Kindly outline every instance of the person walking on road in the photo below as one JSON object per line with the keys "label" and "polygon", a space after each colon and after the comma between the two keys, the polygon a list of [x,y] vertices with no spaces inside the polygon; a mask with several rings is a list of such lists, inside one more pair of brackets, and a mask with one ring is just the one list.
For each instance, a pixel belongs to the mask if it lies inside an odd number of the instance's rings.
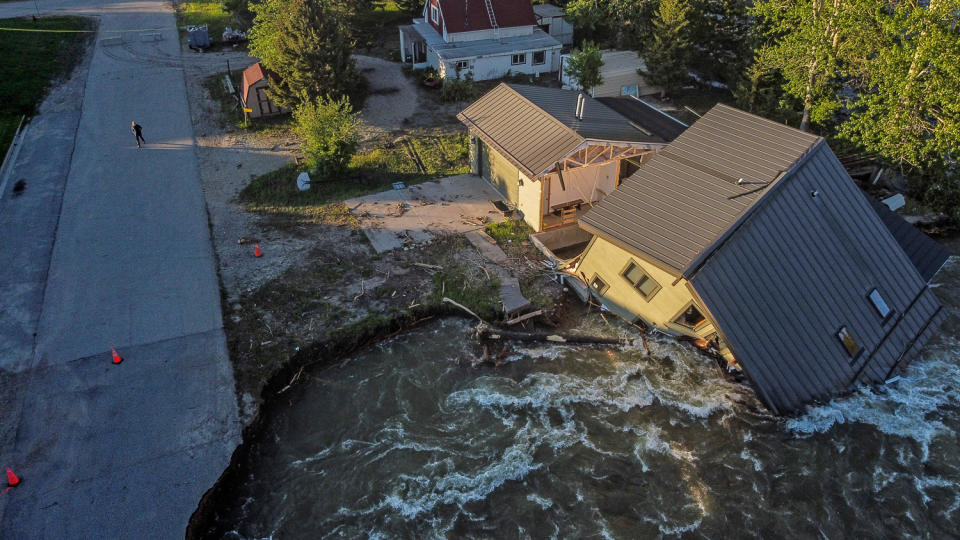
{"label": "person walking on road", "polygon": [[142,136],[142,127],[132,120],[131,125],[131,130],[133,134],[135,134],[136,139],[138,148],[141,148],[141,140],[145,145],[145,140]]}

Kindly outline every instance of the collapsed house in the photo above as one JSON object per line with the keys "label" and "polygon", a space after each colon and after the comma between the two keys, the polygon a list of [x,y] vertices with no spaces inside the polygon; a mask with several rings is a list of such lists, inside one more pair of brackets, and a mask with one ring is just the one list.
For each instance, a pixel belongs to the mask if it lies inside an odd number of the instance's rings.
{"label": "collapsed house", "polygon": [[401,61],[417,69],[433,67],[442,79],[447,77],[462,78],[468,75],[477,81],[503,77],[508,73],[538,75],[559,70],[561,43],[538,26],[538,19],[529,0],[426,0],[421,18],[414,19],[413,23],[399,27]]}
{"label": "collapsed house", "polygon": [[653,154],[686,128],[684,124],[633,97],[593,99],[576,91],[501,83],[458,114],[458,118],[469,128],[472,171],[490,182],[519,213],[525,222],[538,232],[574,224],[583,213],[615,190],[621,180],[634,172]]}
{"label": "collapsed house", "polygon": [[764,403],[777,413],[787,413],[815,400],[824,400],[862,384],[882,383],[910,359],[934,333],[944,315],[927,282],[947,258],[936,246],[909,257],[822,138],[719,104],[629,177],[616,190],[579,219],[579,227],[594,236],[569,268],[607,308],[629,319],[672,334],[703,340],[742,369]]}

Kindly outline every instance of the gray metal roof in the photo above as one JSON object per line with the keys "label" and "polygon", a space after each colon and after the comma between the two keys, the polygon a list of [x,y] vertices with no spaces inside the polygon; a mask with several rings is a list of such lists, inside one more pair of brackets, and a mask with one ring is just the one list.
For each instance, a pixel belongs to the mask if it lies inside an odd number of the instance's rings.
{"label": "gray metal roof", "polygon": [[739,221],[745,217],[755,204],[820,138],[724,105],[717,105],[667,146],[580,219],[581,227],[659,263],[664,269],[679,275],[694,269]]}
{"label": "gray metal roof", "polygon": [[535,14],[539,17],[560,17],[564,16],[564,10],[552,4],[535,4],[532,6]]}
{"label": "gray metal roof", "polygon": [[620,96],[618,97],[599,97],[597,100],[628,119],[648,130],[654,135],[671,142],[688,128],[686,124],[640,99],[633,96]]}
{"label": "gray metal roof", "polygon": [[626,119],[587,95],[582,120],[576,120],[575,114],[578,92],[566,90],[501,83],[458,114],[458,118],[469,127],[474,128],[481,138],[529,176],[538,176],[574,150],[588,139],[663,144],[663,140],[640,131]]}
{"label": "gray metal roof", "polygon": [[[820,143],[763,201],[723,244],[717,248],[691,278],[691,283],[711,313],[762,398],[775,412],[789,412],[807,403],[853,389],[859,383],[883,383],[898,363],[915,353],[934,332],[943,316],[938,302],[919,273],[825,143]],[[853,362],[836,333],[845,326],[863,350]],[[876,288],[894,314],[884,320],[867,296]]]}
{"label": "gray metal roof", "polygon": [[879,200],[868,196],[868,201],[877,213],[881,220],[907,255],[925,281],[929,282],[950,256],[949,252],[942,246],[890,209]]}

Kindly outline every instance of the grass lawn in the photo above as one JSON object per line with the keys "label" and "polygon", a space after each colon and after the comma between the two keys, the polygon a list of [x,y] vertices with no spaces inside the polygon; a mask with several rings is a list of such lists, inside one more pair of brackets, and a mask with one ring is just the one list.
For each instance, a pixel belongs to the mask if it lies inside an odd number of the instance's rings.
{"label": "grass lawn", "polygon": [[399,61],[399,36],[397,27],[402,24],[410,24],[413,16],[400,10],[393,0],[378,2],[383,7],[376,8],[369,12],[359,15],[354,22],[354,38],[356,42],[356,53],[384,58],[390,60]]}
{"label": "grass lawn", "polygon": [[76,17],[44,17],[34,22],[30,19],[0,19],[0,27],[43,30],[39,32],[0,31],[0,58],[4,59],[0,66],[0,116],[0,160],[5,154],[22,115],[30,116],[45,97],[52,82],[69,75],[77,61],[81,58],[87,44],[93,37],[94,33],[62,32],[66,30],[95,30],[95,22],[91,19]]}
{"label": "grass lawn", "polygon": [[226,26],[237,27],[233,20],[232,14],[225,10],[219,0],[195,0],[178,2],[176,9],[178,26],[208,24],[208,34],[213,42],[219,42]]}
{"label": "grass lawn", "polygon": [[[292,164],[254,179],[239,195],[239,200],[251,211],[281,215],[297,222],[336,224],[355,224],[355,220],[342,203],[346,199],[391,189],[393,182],[401,181],[411,185],[437,178],[469,172],[467,141],[465,132],[452,135],[428,136],[410,136],[396,143],[382,139],[371,148],[355,155],[345,173],[337,179],[326,180],[314,179],[310,190],[302,192],[297,189],[295,180],[301,169]],[[426,171],[421,170],[410,155],[411,147],[419,157]]]}

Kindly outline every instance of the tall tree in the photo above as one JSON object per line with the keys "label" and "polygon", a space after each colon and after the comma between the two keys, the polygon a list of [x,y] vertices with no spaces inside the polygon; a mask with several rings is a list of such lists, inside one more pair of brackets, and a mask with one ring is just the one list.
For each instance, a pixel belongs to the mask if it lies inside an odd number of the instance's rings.
{"label": "tall tree", "polygon": [[601,72],[600,72],[603,65],[602,52],[598,46],[588,41],[584,41],[580,49],[574,51],[567,60],[564,67],[565,74],[577,81],[580,87],[584,92],[589,93],[595,87],[603,83]]}
{"label": "tall tree", "polygon": [[352,48],[349,20],[352,13],[343,0],[263,0],[249,6],[255,15],[254,25],[249,33],[251,54],[260,58],[264,66],[278,75],[278,79],[270,88],[271,97],[280,105],[293,108],[322,96],[340,97],[346,95],[357,96],[359,77],[351,56]]}
{"label": "tall tree", "polygon": [[850,118],[839,128],[842,137],[903,167],[907,172],[920,177],[920,190],[934,206],[960,217],[960,173],[956,164],[960,154],[960,27],[958,20],[960,4],[957,0],[931,0],[927,3],[899,0],[872,11],[873,23],[868,26],[877,39],[861,41],[874,45],[850,57],[851,84],[859,91],[852,103]]}
{"label": "tall tree", "polygon": [[752,55],[753,47],[752,38],[752,21],[748,14],[748,0],[691,0],[690,23],[690,39],[696,52],[691,61],[691,67],[706,79],[722,82],[732,87],[738,82]]}
{"label": "tall tree", "polygon": [[565,18],[573,24],[575,29],[575,37],[579,40],[589,40],[607,47],[637,49],[644,38],[652,30],[652,15],[657,0],[570,0],[565,7]]}
{"label": "tall tree", "polygon": [[757,0],[751,11],[765,29],[769,42],[759,51],[756,59],[764,68],[778,70],[785,80],[784,90],[802,103],[801,129],[809,132],[811,122],[828,122],[841,109],[843,82],[840,76],[843,69],[845,52],[860,40],[864,22],[864,6],[875,2],[855,0]]}
{"label": "tall tree", "polygon": [[689,71],[693,50],[689,32],[689,21],[690,5],[688,0],[662,0],[657,10],[653,24],[654,28],[653,37],[645,48],[639,52],[646,66],[640,72],[650,84],[663,87],[665,93],[670,93],[680,88],[690,79]]}

